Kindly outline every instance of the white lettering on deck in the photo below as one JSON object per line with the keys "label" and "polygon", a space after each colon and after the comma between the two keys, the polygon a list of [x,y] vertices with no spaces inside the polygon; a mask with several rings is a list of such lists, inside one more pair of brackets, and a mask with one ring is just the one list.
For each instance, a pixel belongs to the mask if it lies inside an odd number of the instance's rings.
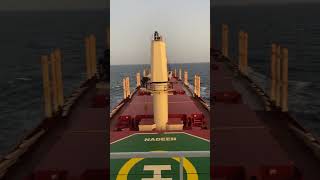
{"label": "white lettering on deck", "polygon": [[160,137],[162,138],[158,137],[160,138],[145,138],[144,141],[147,142],[153,142],[168,141],[176,141],[176,137]]}
{"label": "white lettering on deck", "polygon": [[171,165],[145,165],[144,167],[144,171],[153,171],[153,178],[143,178],[140,180],[172,180],[172,178],[162,178],[161,175],[161,171],[164,170],[171,170]]}

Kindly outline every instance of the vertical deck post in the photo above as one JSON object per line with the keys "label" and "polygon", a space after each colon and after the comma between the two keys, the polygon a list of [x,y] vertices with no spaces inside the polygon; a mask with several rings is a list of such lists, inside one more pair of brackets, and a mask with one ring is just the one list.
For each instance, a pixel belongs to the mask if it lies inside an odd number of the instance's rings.
{"label": "vertical deck post", "polygon": [[60,49],[56,49],[54,52],[56,61],[57,78],[57,82],[58,98],[58,104],[60,107],[61,108],[63,106],[64,102],[63,84],[62,72],[62,68],[61,66],[62,60],[61,53]]}
{"label": "vertical deck post", "polygon": [[54,53],[52,53],[50,54],[51,70],[51,74],[52,80],[51,84],[52,90],[53,108],[53,112],[55,113],[57,112],[59,107],[58,100],[58,96],[57,79],[57,74],[56,61]]}
{"label": "vertical deck post", "polygon": [[52,108],[50,84],[49,71],[49,67],[48,56],[41,56],[42,69],[43,83],[44,101],[44,105],[45,117],[47,118],[51,118],[52,116]]}
{"label": "vertical deck post", "polygon": [[184,157],[180,156],[180,164],[179,168],[180,180],[183,180],[184,179],[183,174],[184,167],[183,162],[183,158]]}
{"label": "vertical deck post", "polygon": [[271,54],[271,80],[270,97],[272,102],[275,102],[276,100],[276,80],[277,64],[277,45],[273,43],[272,45]]}
{"label": "vertical deck post", "polygon": [[182,72],[180,67],[179,70],[179,80],[182,80]]}
{"label": "vertical deck post", "polygon": [[91,68],[92,70],[91,65],[90,50],[90,44],[89,37],[85,37],[85,52],[86,68],[86,74],[87,80],[91,79],[92,75]]}
{"label": "vertical deck post", "polygon": [[198,92],[197,93],[198,97],[200,97],[201,89],[201,81],[200,83],[201,79],[199,75],[197,76],[198,80],[197,78],[197,84]]}
{"label": "vertical deck post", "polygon": [[238,48],[238,52],[239,50],[238,55],[238,66],[239,70],[242,74],[243,70],[243,67],[242,69],[243,65],[243,31],[240,31],[239,33]]}
{"label": "vertical deck post", "polygon": [[281,98],[281,106],[282,112],[287,112],[288,110],[288,50],[287,48],[283,48],[282,51],[282,76],[282,86],[281,91],[282,89]]}
{"label": "vertical deck post", "polygon": [[147,70],[143,69],[143,77],[146,77],[146,71]]}
{"label": "vertical deck post", "polygon": [[194,97],[198,96],[197,95],[197,75],[194,75]]}
{"label": "vertical deck post", "polygon": [[137,87],[140,87],[141,85],[140,81],[141,83],[140,73],[139,71],[136,75],[137,81]]}
{"label": "vertical deck post", "polygon": [[280,107],[281,103],[280,105],[281,97],[281,49],[280,45],[277,45],[277,55],[276,68],[277,66],[276,71],[276,106],[279,107]]}
{"label": "vertical deck post", "polygon": [[243,46],[244,50],[243,57],[243,74],[247,76],[248,74],[248,33],[246,32],[244,32],[244,35],[243,40],[244,38]]}
{"label": "vertical deck post", "polygon": [[97,74],[97,67],[96,52],[96,38],[92,33],[89,37],[90,45],[90,57],[92,76],[98,75]]}
{"label": "vertical deck post", "polygon": [[222,52],[225,57],[228,57],[228,38],[229,30],[228,25],[224,24],[222,26]]}
{"label": "vertical deck post", "polygon": [[184,84],[187,85],[188,85],[188,72],[186,70],[184,73]]}
{"label": "vertical deck post", "polygon": [[175,67],[174,72],[174,77],[177,77],[177,72]]}
{"label": "vertical deck post", "polygon": [[126,99],[127,97],[127,93],[126,86],[127,88],[126,83],[126,78],[123,78],[123,98]]}
{"label": "vertical deck post", "polygon": [[126,80],[127,80],[127,97],[130,97],[131,94],[130,89],[130,80],[128,76]]}

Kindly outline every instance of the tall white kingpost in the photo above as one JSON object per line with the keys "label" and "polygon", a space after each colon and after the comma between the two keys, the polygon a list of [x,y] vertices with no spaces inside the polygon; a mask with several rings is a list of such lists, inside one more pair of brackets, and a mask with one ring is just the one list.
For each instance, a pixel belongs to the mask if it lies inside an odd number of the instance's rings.
{"label": "tall white kingpost", "polygon": [[151,53],[152,57],[151,62],[151,77],[153,89],[153,102],[154,122],[156,125],[156,130],[166,130],[168,119],[168,90],[167,92],[168,86],[168,72],[167,65],[166,48],[165,43],[159,35],[157,31],[154,34],[154,38],[152,41]]}

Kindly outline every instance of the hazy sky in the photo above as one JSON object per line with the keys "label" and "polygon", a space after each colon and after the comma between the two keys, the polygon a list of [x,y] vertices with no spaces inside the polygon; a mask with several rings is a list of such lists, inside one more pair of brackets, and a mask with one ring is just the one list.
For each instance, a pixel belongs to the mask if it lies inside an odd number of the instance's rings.
{"label": "hazy sky", "polygon": [[0,10],[61,10],[68,9],[66,10],[73,9],[101,9],[106,8],[109,0],[0,0]]}
{"label": "hazy sky", "polygon": [[110,24],[111,28],[110,32],[111,50],[111,64],[150,64],[150,59],[151,39],[154,31],[156,30],[164,37],[167,47],[167,54],[169,63],[194,62],[209,62],[209,53],[210,45],[209,41],[210,35],[210,11],[209,0],[121,0],[110,0]]}

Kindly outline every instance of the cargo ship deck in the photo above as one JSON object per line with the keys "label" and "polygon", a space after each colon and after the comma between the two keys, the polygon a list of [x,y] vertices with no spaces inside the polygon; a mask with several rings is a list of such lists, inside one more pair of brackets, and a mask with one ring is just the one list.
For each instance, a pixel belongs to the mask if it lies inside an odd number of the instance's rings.
{"label": "cargo ship deck", "polygon": [[62,53],[60,49],[55,49],[48,55],[41,55],[43,92],[44,116],[38,125],[24,136],[8,154],[0,158],[0,179],[11,180],[54,180],[52,179],[77,180],[94,179],[98,180],[107,179],[108,170],[106,154],[109,150],[105,140],[108,139],[108,132],[106,126],[108,103],[107,95],[109,87],[106,81],[106,76],[109,71],[106,68],[108,58],[109,48],[108,43],[103,56],[102,55],[97,63],[96,40],[95,35],[91,34],[85,37],[86,61],[86,79],[80,83],[80,85],[73,90],[70,96],[65,97],[63,90],[63,82]]}
{"label": "cargo ship deck", "polygon": [[[150,165],[168,168],[164,169],[160,172],[162,178],[168,178],[177,179],[181,178],[179,166],[181,165],[181,156],[183,156],[183,177],[190,179],[210,179],[210,162],[209,158],[210,142],[210,119],[209,108],[201,98],[193,96],[192,90],[177,77],[172,77],[169,82],[172,84],[172,90],[168,97],[168,125],[171,125],[172,130],[160,131],[153,130],[139,131],[143,125],[153,124],[153,97],[150,93],[146,93],[145,88],[141,87],[136,88],[131,97],[122,101],[111,116],[110,135],[110,146],[111,158],[110,165],[111,169],[110,174],[111,179],[135,179],[160,177],[153,173],[151,169],[147,170]],[[182,130],[173,130],[176,126],[180,127],[183,126]],[[201,153],[207,154],[201,157]],[[176,153],[171,155],[169,153]]]}
{"label": "cargo ship deck", "polygon": [[[311,180],[320,179],[320,162],[316,157],[317,150],[310,148],[310,143],[307,137],[309,133],[292,118],[287,112],[283,112],[273,105],[268,96],[262,89],[246,76],[240,73],[236,64],[226,57],[220,51],[214,50],[211,62],[211,86],[213,90],[211,96],[213,100],[211,119],[213,123],[212,127],[214,144],[211,148],[213,156],[212,161],[214,166],[213,171],[213,179],[235,179],[239,180],[244,179],[287,179],[293,180],[297,179]],[[313,139],[313,145],[320,143],[310,135],[309,139]]]}
{"label": "cargo ship deck", "polygon": [[[107,146],[104,142],[107,137],[107,132],[105,127],[106,107],[106,103],[100,104],[100,107],[94,107],[94,100],[96,96],[103,96],[105,100],[105,92],[98,91],[95,87],[96,83],[91,81],[75,91],[69,101],[74,101],[70,113],[66,116],[52,119],[42,122],[32,135],[44,131],[45,133],[37,139],[37,142],[32,146],[27,148],[27,153],[18,160],[14,166],[9,169],[4,179],[13,180],[17,179],[38,180],[51,179],[53,176],[59,179],[90,179],[93,177],[106,178],[107,172],[107,161],[104,157],[107,150]],[[75,99],[71,100],[72,97],[78,97]]]}

